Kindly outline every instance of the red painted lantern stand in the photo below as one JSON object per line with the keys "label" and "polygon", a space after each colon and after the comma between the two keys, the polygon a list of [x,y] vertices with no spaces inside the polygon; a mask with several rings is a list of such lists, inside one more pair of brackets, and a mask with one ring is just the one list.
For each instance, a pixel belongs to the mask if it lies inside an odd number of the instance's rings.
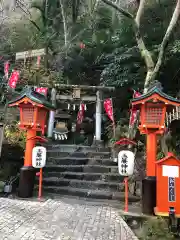
{"label": "red painted lantern stand", "polygon": [[[121,138],[119,141],[115,142],[115,146],[119,146],[119,150],[117,151],[119,152],[123,150],[132,150],[133,146],[136,146],[137,145],[136,142],[130,139],[126,138]],[[125,193],[125,202],[124,211],[127,212],[128,212],[128,190],[129,192],[128,188],[129,190],[128,185],[128,177],[124,177]]]}
{"label": "red painted lantern stand", "polygon": [[18,193],[19,197],[25,198],[32,197],[33,193],[35,177],[35,170],[32,166],[32,151],[35,146],[37,141],[42,142],[46,141],[44,137],[37,136],[37,132],[40,132],[43,136],[45,129],[46,125],[47,114],[50,108],[50,104],[45,105],[42,103],[49,103],[45,99],[45,97],[38,93],[36,93],[32,90],[27,90],[27,92],[21,95],[16,99],[10,102],[9,105],[11,107],[19,107],[20,111],[20,119],[19,128],[27,131],[26,144],[25,154],[24,161],[24,165],[21,169],[20,173],[20,177]]}
{"label": "red painted lantern stand", "polygon": [[144,94],[139,97],[132,100],[132,106],[137,108],[140,112],[140,120],[139,129],[141,133],[146,135],[146,177],[143,181],[142,188],[142,208],[143,213],[148,214],[154,214],[154,208],[156,205],[156,165],[157,143],[157,136],[163,134],[165,130],[165,118],[166,112],[173,108],[171,107],[180,106],[180,101],[169,96],[163,93],[159,88],[155,87],[145,94]]}

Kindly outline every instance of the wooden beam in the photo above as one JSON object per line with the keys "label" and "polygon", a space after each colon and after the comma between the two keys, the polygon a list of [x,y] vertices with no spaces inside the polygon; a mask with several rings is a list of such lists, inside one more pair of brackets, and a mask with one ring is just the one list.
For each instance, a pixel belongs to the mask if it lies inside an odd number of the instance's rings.
{"label": "wooden beam", "polygon": [[68,89],[70,89],[79,88],[83,90],[90,90],[95,91],[99,90],[106,91],[114,91],[115,89],[115,87],[98,86],[94,86],[82,85],[76,85],[60,84],[55,84],[55,87],[60,90],[65,89],[63,90]]}
{"label": "wooden beam", "polygon": [[83,96],[79,99],[75,99],[71,96],[73,95],[58,95],[57,93],[56,98],[58,100],[68,100],[72,101],[76,100],[87,101],[96,101],[96,96]]}

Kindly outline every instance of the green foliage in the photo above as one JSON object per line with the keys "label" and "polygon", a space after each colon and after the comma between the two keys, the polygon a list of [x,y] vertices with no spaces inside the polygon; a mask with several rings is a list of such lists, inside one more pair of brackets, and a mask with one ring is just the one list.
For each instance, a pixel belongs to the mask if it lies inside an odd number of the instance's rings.
{"label": "green foliage", "polygon": [[9,144],[14,145],[18,145],[24,149],[25,148],[26,138],[26,132],[22,130],[20,130],[17,123],[12,123],[11,125],[7,125],[5,126],[5,130],[4,132],[5,138],[8,142]]}
{"label": "green foliage", "polygon": [[107,65],[104,69],[101,74],[101,82],[106,85],[116,86],[118,87],[129,86],[134,87],[134,86],[138,87],[142,87],[143,85],[143,77],[145,73],[145,69],[138,50],[136,47],[131,48],[123,47],[124,48],[117,49],[111,54],[110,55],[106,55],[105,61],[109,63]]}
{"label": "green foliage", "polygon": [[166,219],[162,218],[152,218],[154,219],[150,219],[146,221],[145,221],[141,229],[138,234],[139,239],[142,240],[173,240],[177,239],[169,232],[168,224],[168,222]]}

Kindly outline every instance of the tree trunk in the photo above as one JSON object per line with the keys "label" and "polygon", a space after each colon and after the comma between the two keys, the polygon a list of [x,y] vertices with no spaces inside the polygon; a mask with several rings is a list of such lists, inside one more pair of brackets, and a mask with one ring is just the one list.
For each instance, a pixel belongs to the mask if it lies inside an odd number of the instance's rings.
{"label": "tree trunk", "polygon": [[150,71],[147,71],[145,80],[144,84],[144,88],[143,93],[147,93],[149,85],[150,84],[152,80],[153,70],[148,70]]}
{"label": "tree trunk", "polygon": [[58,0],[60,1],[61,11],[63,22],[64,37],[64,40],[65,52],[67,48],[67,42],[68,44],[67,39],[68,33],[67,28],[67,24],[65,14],[63,2],[63,0]]}

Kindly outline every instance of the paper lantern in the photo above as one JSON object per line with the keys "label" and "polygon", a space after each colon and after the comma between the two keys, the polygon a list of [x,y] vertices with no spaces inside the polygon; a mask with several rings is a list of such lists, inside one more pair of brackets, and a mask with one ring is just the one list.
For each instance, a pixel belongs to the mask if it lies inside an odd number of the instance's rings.
{"label": "paper lantern", "polygon": [[133,175],[134,167],[134,161],[135,157],[133,152],[128,150],[122,150],[124,151],[120,151],[118,155],[118,166],[119,174],[123,176],[129,176]]}
{"label": "paper lantern", "polygon": [[41,146],[37,146],[33,148],[32,155],[32,166],[35,168],[43,168],[46,164],[46,148]]}

